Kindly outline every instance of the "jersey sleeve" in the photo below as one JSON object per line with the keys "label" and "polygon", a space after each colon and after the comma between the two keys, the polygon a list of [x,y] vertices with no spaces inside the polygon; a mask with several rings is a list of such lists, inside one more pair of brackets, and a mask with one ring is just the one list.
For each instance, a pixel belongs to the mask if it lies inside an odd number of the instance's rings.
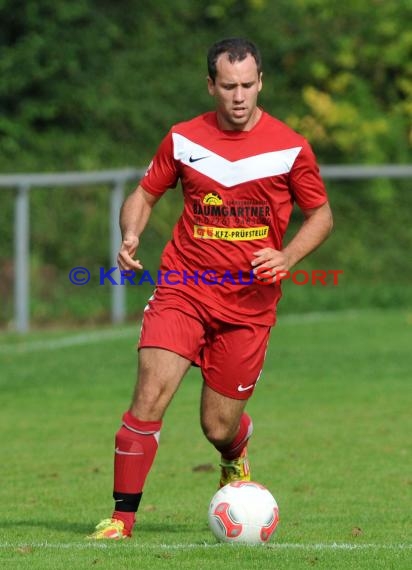
{"label": "jersey sleeve", "polygon": [[179,178],[178,163],[174,158],[172,134],[170,130],[160,144],[149,166],[139,184],[149,193],[156,196],[160,196],[165,193],[167,189],[176,187]]}
{"label": "jersey sleeve", "polygon": [[290,187],[294,198],[296,202],[301,209],[309,209],[319,207],[328,201],[328,198],[325,186],[320,174],[319,168],[314,154],[308,142],[305,140],[303,144],[302,149],[296,159],[290,173]]}

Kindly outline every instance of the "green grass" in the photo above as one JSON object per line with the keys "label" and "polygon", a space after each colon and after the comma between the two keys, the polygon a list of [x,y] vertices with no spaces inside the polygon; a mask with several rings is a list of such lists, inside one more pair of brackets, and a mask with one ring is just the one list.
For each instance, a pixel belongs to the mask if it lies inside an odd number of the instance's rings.
{"label": "green grass", "polygon": [[[412,311],[368,311],[281,317],[273,333],[265,371],[249,406],[256,430],[249,446],[254,479],[268,486],[279,502],[281,521],[272,543],[266,547],[238,547],[218,545],[207,528],[206,511],[217,484],[217,454],[202,436],[198,419],[200,376],[197,370],[191,370],[166,415],[158,456],[147,484],[134,537],[125,543],[90,544],[83,540],[94,524],[111,513],[112,459],[113,439],[134,384],[136,327],[90,331],[58,331],[0,336],[2,471],[0,491],[0,564],[3,568],[34,569],[100,568],[237,569],[402,569],[411,568],[412,551],[411,530],[412,490],[411,427]],[[211,465],[204,470],[193,469],[200,464]]]}

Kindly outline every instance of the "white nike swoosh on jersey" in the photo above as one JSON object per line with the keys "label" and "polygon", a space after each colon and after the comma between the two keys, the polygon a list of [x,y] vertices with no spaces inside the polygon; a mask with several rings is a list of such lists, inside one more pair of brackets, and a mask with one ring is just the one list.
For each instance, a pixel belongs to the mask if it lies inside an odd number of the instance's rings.
{"label": "white nike swoosh on jersey", "polygon": [[245,387],[242,386],[244,385],[239,385],[237,389],[240,392],[246,391],[254,387],[254,384],[251,384]]}
{"label": "white nike swoosh on jersey", "polygon": [[[230,161],[206,148],[177,133],[172,133],[174,148],[174,158],[189,166],[202,174],[227,187],[257,179],[289,173],[302,147],[295,147],[283,150],[264,153],[234,161]],[[190,162],[190,156],[204,156],[206,153],[209,159]]]}
{"label": "white nike swoosh on jersey", "polygon": [[125,455],[136,456],[143,455],[143,452],[133,452],[123,451],[116,447],[115,452],[117,454],[121,455]]}

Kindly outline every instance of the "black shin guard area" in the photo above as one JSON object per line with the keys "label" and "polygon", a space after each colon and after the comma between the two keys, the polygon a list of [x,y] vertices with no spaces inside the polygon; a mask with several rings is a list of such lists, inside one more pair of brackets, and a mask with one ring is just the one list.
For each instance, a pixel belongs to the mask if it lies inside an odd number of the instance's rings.
{"label": "black shin guard area", "polygon": [[115,501],[115,510],[123,512],[135,512],[138,510],[139,504],[143,493],[132,494],[115,492],[113,492],[113,497]]}

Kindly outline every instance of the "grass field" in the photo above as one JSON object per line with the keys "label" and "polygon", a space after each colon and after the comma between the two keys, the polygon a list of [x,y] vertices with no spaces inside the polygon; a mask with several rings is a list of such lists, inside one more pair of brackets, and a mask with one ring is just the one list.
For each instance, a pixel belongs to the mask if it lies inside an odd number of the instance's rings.
{"label": "grass field", "polygon": [[412,384],[412,311],[364,311],[281,317],[273,333],[265,371],[248,409],[254,418],[255,434],[249,446],[254,479],[268,486],[279,503],[281,521],[272,543],[265,547],[236,547],[216,544],[206,524],[207,505],[216,488],[218,455],[202,436],[198,421],[199,371],[191,370],[166,415],[158,456],[145,490],[136,531],[132,540],[113,544],[90,544],[83,539],[100,519],[111,514],[112,459],[113,437],[128,401],[134,381],[136,329],[129,327],[91,331],[60,331],[0,336],[2,472],[0,491],[0,564],[2,568],[37,569],[98,568],[239,569],[410,569],[412,565]]}

